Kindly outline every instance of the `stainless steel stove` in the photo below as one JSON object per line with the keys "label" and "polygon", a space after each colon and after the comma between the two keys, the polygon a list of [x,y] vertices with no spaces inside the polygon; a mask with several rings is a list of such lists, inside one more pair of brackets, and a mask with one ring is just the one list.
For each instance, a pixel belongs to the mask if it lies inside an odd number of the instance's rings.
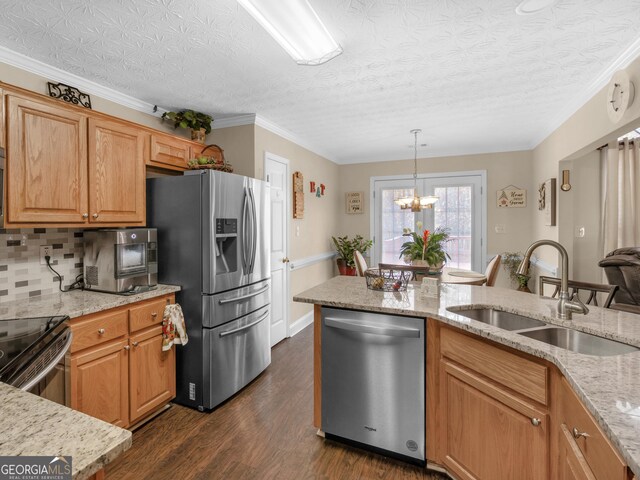
{"label": "stainless steel stove", "polygon": [[68,368],[65,361],[65,356],[71,344],[72,335],[67,316],[46,317],[0,320],[0,381],[44,397],[62,404],[68,404],[69,392],[66,372]]}

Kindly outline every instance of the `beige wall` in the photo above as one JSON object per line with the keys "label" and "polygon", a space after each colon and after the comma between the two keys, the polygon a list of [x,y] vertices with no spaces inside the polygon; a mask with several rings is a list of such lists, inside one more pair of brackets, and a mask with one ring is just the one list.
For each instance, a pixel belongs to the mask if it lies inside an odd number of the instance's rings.
{"label": "beige wall", "polygon": [[[255,178],[264,178],[264,154],[268,152],[289,159],[290,174],[298,170],[304,174],[305,199],[304,219],[290,219],[289,256],[291,261],[331,251],[330,237],[338,232],[338,214],[341,204],[339,173],[342,167],[288,140],[261,127],[255,126]],[[290,277],[290,293],[294,295],[325,281],[334,275],[333,260],[328,260],[318,264],[292,271]],[[290,322],[294,322],[313,308],[309,305],[290,302]],[[318,198],[309,192],[309,181],[315,181],[318,186],[322,183],[327,186],[324,197]]]}
{"label": "beige wall", "polygon": [[[600,146],[610,141],[640,125],[640,101],[636,100],[625,114],[621,121],[615,124],[609,120],[606,109],[606,96],[608,87],[604,87],[581,108],[536,147],[533,151],[533,182],[536,186],[551,177],[559,178],[559,162],[565,159],[574,159],[593,151]],[[561,237],[557,227],[545,226],[542,214],[534,215],[532,221],[532,238],[537,239],[545,238],[557,240]],[[637,58],[627,69],[636,87],[640,86],[640,58]],[[554,250],[548,247],[544,247],[537,252],[544,261],[557,265],[557,256]],[[561,195],[558,201],[562,201]]]}
{"label": "beige wall", "polygon": [[217,144],[223,149],[226,161],[232,165],[236,174],[253,177],[260,178],[255,176],[254,154],[255,150],[255,125],[241,125],[243,126],[230,127],[218,129],[214,129],[207,137],[208,144]]}
{"label": "beige wall", "polygon": [[[495,254],[507,251],[522,251],[531,241],[530,218],[536,204],[536,199],[531,181],[531,152],[509,152],[475,155],[418,159],[418,173],[428,173],[485,170],[487,174],[487,253],[489,259]],[[340,223],[339,235],[360,234],[370,239],[370,177],[375,176],[413,174],[413,160],[397,161],[381,162],[346,165],[340,167],[340,201],[339,210]],[[508,209],[496,207],[496,191],[511,184],[527,189],[527,208]],[[365,191],[365,214],[354,215],[345,213],[344,196],[347,191]],[[499,285],[508,286],[508,275],[502,270],[498,278]],[[495,233],[495,224],[505,224],[507,233],[501,234]]]}

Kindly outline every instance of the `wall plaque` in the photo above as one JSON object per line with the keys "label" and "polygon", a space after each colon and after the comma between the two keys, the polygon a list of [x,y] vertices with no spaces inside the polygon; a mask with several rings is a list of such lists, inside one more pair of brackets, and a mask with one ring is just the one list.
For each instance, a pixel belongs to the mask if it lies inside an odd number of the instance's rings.
{"label": "wall plaque", "polygon": [[526,207],[526,189],[520,189],[511,185],[497,191],[497,208],[522,208]]}
{"label": "wall plaque", "polygon": [[346,200],[346,214],[360,214],[364,213],[364,206],[363,204],[364,192],[348,192],[345,194]]}

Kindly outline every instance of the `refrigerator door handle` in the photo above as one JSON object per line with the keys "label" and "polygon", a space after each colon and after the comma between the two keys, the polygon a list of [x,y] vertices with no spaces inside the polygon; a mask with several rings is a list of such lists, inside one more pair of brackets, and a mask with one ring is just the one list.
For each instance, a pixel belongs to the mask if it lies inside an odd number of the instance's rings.
{"label": "refrigerator door handle", "polygon": [[327,317],[325,319],[325,325],[328,327],[346,330],[361,333],[369,333],[378,335],[399,337],[420,338],[420,329],[402,327],[388,326],[381,326],[368,324],[357,322],[352,322],[348,320],[339,318]]}
{"label": "refrigerator door handle", "polygon": [[255,263],[256,254],[257,246],[257,220],[255,198],[254,199],[253,189],[249,188],[249,195],[251,207],[251,226],[252,224],[251,233],[251,247],[249,265],[249,272],[253,274]]}
{"label": "refrigerator door handle", "polygon": [[247,218],[249,203],[249,197],[248,192],[245,186],[244,193],[242,215],[242,244],[241,248],[242,256],[243,271],[246,275],[249,273],[247,246],[249,236],[247,230]]}
{"label": "refrigerator door handle", "polygon": [[261,294],[265,292],[269,289],[269,285],[267,285],[262,288],[248,294],[232,298],[218,300],[218,304],[221,305],[238,302],[244,300],[254,297]]}
{"label": "refrigerator door handle", "polygon": [[220,337],[224,337],[230,335],[246,330],[258,324],[264,320],[268,315],[270,311],[267,311],[257,320],[242,327],[235,329],[223,332],[222,331],[219,335]]}

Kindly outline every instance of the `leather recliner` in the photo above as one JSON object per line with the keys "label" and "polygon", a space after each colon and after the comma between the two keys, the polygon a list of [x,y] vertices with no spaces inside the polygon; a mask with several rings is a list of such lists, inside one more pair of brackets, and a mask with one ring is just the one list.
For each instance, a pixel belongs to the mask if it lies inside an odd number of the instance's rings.
{"label": "leather recliner", "polygon": [[628,311],[636,313],[640,313],[640,247],[627,247],[613,250],[602,260],[597,264],[604,269],[608,280],[611,285],[618,285],[618,289],[615,294],[611,308]]}

